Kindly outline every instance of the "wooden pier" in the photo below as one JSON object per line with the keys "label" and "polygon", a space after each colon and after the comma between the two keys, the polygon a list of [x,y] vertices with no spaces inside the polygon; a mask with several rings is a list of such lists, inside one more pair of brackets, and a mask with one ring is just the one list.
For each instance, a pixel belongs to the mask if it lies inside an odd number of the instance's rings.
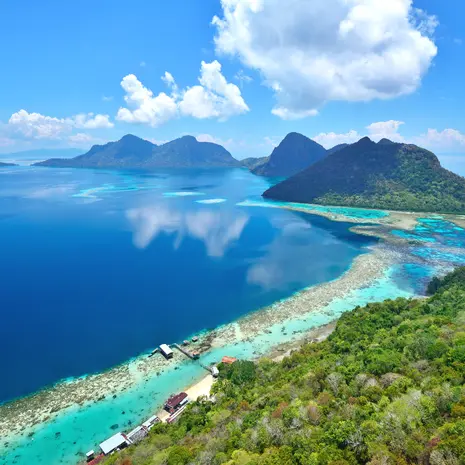
{"label": "wooden pier", "polygon": [[[178,350],[189,358],[193,360],[198,360],[198,356],[190,352],[176,343],[171,346]],[[206,370],[211,373],[212,373],[212,368],[208,366],[205,365],[199,361],[199,365]]]}

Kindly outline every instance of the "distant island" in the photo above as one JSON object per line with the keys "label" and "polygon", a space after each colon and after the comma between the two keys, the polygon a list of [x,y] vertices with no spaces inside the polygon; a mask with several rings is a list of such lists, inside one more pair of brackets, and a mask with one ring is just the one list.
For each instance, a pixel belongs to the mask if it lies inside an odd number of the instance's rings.
{"label": "distant island", "polygon": [[323,146],[301,134],[293,132],[287,135],[279,145],[275,148],[270,156],[260,159],[259,163],[250,169],[254,174],[271,177],[286,177],[291,176],[299,172],[325,157],[328,153]]}
{"label": "distant island", "polygon": [[0,168],[2,167],[6,167],[17,166],[16,164],[12,163],[10,163],[0,162]]}
{"label": "distant island", "polygon": [[218,144],[197,141],[194,136],[185,136],[162,145],[157,145],[133,135],[127,135],[118,141],[108,143],[104,145],[95,145],[86,153],[70,159],[60,158],[55,158],[34,164],[34,166],[90,168],[138,168],[142,169],[161,168],[182,168],[186,167],[201,168],[240,167],[241,163],[235,159],[225,148]]}
{"label": "distant island", "polygon": [[439,160],[433,153],[416,145],[397,143],[384,139],[377,144],[366,137],[356,143],[338,150],[299,173],[272,187],[263,193],[263,197],[283,201],[381,209],[457,213],[465,213],[465,179],[441,167]]}
{"label": "distant island", "polygon": [[266,156],[267,157],[261,157],[255,158],[257,157],[251,157],[243,159],[240,161],[242,165],[252,171],[253,170],[258,167],[268,162],[270,157]]}
{"label": "distant island", "polygon": [[34,149],[8,153],[6,154],[2,154],[1,156],[10,160],[19,161],[32,161],[43,160],[48,159],[53,157],[68,158],[74,157],[79,155],[83,152],[81,149],[73,148],[53,148],[49,149]]}

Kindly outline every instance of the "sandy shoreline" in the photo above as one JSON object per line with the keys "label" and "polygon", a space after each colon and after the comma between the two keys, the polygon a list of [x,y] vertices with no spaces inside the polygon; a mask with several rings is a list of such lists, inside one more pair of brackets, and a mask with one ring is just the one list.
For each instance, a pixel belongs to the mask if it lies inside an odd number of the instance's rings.
{"label": "sandy shoreline", "polygon": [[[38,425],[51,421],[58,416],[73,408],[83,408],[136,387],[140,382],[160,375],[168,370],[172,370],[186,359],[176,351],[174,358],[168,362],[156,356],[149,358],[144,355],[105,372],[64,382],[30,396],[0,406],[0,437],[6,439],[28,435]],[[357,257],[350,268],[341,276],[335,280],[305,289],[289,298],[253,312],[235,321],[202,336],[197,346],[200,351],[206,353],[209,349],[249,341],[261,335],[266,335],[274,325],[283,325],[283,330],[288,321],[304,318],[316,312],[322,311],[333,302],[344,297],[354,290],[366,287],[383,276],[385,270],[400,260],[402,253],[386,246],[382,243],[370,247],[368,252]],[[391,216],[375,219],[371,218],[366,220],[317,211],[286,207],[278,207],[324,216],[334,221],[342,221],[356,223],[363,226],[354,226],[354,232],[381,237],[385,236],[382,227],[388,226],[403,229],[413,229],[420,214],[393,212]],[[277,344],[270,352],[270,358],[283,356],[282,352],[291,348]],[[312,331],[296,335],[291,347],[297,347],[311,335]],[[202,378],[199,390],[204,393],[208,382]],[[322,331],[321,327],[315,329],[315,333]]]}
{"label": "sandy shoreline", "polygon": [[[185,361],[185,357],[175,351],[174,358],[168,361],[156,356],[150,358],[144,355],[105,372],[61,383],[30,396],[0,406],[0,436],[4,438],[28,434],[33,426],[50,421],[65,410],[98,402],[110,396],[117,396],[121,393],[136,386],[138,382],[153,376],[159,376],[167,370],[173,369],[178,364]],[[357,257],[351,268],[338,279],[302,291],[290,298],[274,304],[270,307],[256,311],[201,337],[197,347],[205,352],[211,347],[218,347],[247,340],[267,331],[270,326],[283,323],[287,320],[297,317],[302,317],[306,314],[328,305],[332,300],[343,297],[347,293],[356,288],[365,286],[382,275],[383,271],[396,259],[393,254],[376,246],[368,253]]]}

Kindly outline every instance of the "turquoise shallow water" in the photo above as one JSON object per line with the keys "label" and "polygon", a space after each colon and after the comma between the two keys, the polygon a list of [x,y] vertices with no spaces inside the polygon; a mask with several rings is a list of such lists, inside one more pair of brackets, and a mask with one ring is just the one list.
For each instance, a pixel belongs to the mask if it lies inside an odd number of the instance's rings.
{"label": "turquoise shallow water", "polygon": [[[32,439],[28,438],[22,440],[8,453],[2,459],[1,464],[58,464],[71,465],[83,457],[83,453],[92,448],[116,431],[127,430],[152,415],[169,395],[200,379],[206,373],[198,364],[190,362],[181,363],[176,369],[168,369],[159,377],[154,377],[140,383],[136,387],[120,395],[115,399],[111,398],[82,408],[74,408],[59,416],[54,422],[39,427]],[[262,334],[249,341],[213,349],[200,359],[205,364],[216,363],[224,354],[244,359],[250,359],[266,353],[277,344],[298,339],[300,333],[326,324],[336,319],[343,313],[359,305],[402,296],[407,297],[412,296],[412,292],[400,289],[391,278],[395,270],[388,270],[384,277],[374,282],[371,286],[352,292],[343,299],[339,299],[320,311],[304,315],[300,318],[277,324],[269,328],[271,333]]]}
{"label": "turquoise shallow water", "polygon": [[258,200],[247,200],[238,204],[242,206],[255,207],[285,207],[298,208],[310,212],[318,212],[341,215],[351,219],[360,220],[378,219],[383,218],[389,215],[388,213],[380,210],[370,210],[350,207],[322,206],[297,203],[281,202],[264,199]]}
{"label": "turquoise shallow water", "polygon": [[417,245],[409,249],[412,255],[424,260],[432,266],[439,270],[444,269],[449,269],[454,266],[465,265],[465,230],[451,222],[445,220],[439,216],[433,216],[428,218],[420,218],[413,232],[408,232],[397,230],[391,231],[394,235],[408,240],[417,242]]}
{"label": "turquoise shallow water", "polygon": [[[93,179],[90,185],[75,179],[72,170],[64,170],[59,176],[72,179],[57,186],[55,182],[45,187],[39,183],[27,196],[67,206],[70,197],[84,203],[109,202],[112,207],[105,214],[116,217],[122,202],[134,202],[127,205],[134,221],[142,220],[133,234],[134,242],[143,250],[151,246],[159,233],[160,212],[170,214],[162,225],[166,236],[174,235],[176,240],[164,242],[164,247],[179,247],[179,224],[184,225],[180,212],[191,212],[192,204],[202,208],[233,208],[238,218],[243,218],[249,207],[257,207],[258,221],[274,221],[273,228],[285,232],[296,251],[290,262],[282,259],[280,241],[272,240],[265,244],[257,242],[251,246],[264,256],[255,264],[264,291],[268,285],[276,285],[262,272],[277,264],[277,269],[284,267],[291,281],[309,270],[297,268],[297,264],[313,258],[303,253],[310,247],[306,241],[307,227],[316,229],[321,226],[318,220],[307,226],[298,217],[288,223],[286,215],[269,216],[267,212],[260,213],[261,209],[289,206],[282,203],[261,201],[258,194],[263,191],[263,180],[250,176],[247,172],[237,171],[224,177],[218,185],[199,173],[197,180],[170,185],[169,174],[156,175],[120,174],[109,183],[105,173],[90,173]],[[39,426],[31,437],[10,441],[9,447],[5,447],[5,437],[0,445],[0,465],[64,464],[71,465],[82,459],[84,453],[117,431],[127,430],[152,415],[169,395],[200,379],[205,373],[198,364],[190,362],[166,370],[159,376],[141,380],[135,387],[117,396],[81,407],[75,407],[62,413],[53,421]],[[260,334],[246,342],[234,343],[209,351],[201,360],[207,364],[217,362],[224,354],[249,359],[266,353],[277,344],[298,339],[301,333],[335,320],[344,312],[366,303],[421,294],[429,278],[437,272],[461,262],[465,257],[460,248],[465,247],[465,235],[463,230],[437,217],[423,219],[414,231],[405,238],[418,240],[418,244],[406,247],[402,261],[385,271],[384,275],[365,288],[352,291],[342,299],[337,299],[326,307],[270,327],[269,332]],[[201,209],[203,216],[195,218],[188,231],[183,233],[205,242],[205,251],[213,256],[215,265],[227,253],[231,253],[235,265],[244,258],[244,244],[235,251],[231,237],[237,224],[227,215],[225,219],[214,212],[206,216]],[[385,217],[388,213],[380,211],[290,204],[310,212],[315,211],[345,215],[353,219],[367,220]],[[148,195],[151,203],[170,202],[170,210],[140,208],[139,200]],[[325,236],[327,250],[333,249],[341,238],[333,233],[343,226],[334,224],[334,230],[329,237]],[[207,221],[211,225],[210,234],[205,235],[197,226]],[[324,275],[318,282],[328,281],[339,275],[340,271]],[[293,299],[297,299],[302,285],[300,280]],[[344,239],[346,232],[339,230],[338,234]],[[243,186],[244,190],[237,193],[237,186]],[[15,186],[7,194],[13,196]],[[259,232],[265,231],[259,222]],[[271,256],[273,261],[262,261]],[[223,219],[228,227],[223,229]]]}

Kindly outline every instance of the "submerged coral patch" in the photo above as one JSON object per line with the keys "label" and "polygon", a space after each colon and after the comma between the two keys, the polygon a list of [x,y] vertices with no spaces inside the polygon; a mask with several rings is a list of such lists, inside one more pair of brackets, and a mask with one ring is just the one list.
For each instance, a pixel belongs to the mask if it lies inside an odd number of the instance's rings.
{"label": "submerged coral patch", "polygon": [[217,204],[221,203],[226,202],[226,199],[218,198],[217,199],[213,199],[197,200],[196,203],[205,204],[209,204],[207,205],[213,204]]}
{"label": "submerged coral patch", "polygon": [[163,193],[163,196],[166,197],[183,197],[196,196],[205,195],[204,193],[192,191],[180,191],[176,192],[167,192]]}

